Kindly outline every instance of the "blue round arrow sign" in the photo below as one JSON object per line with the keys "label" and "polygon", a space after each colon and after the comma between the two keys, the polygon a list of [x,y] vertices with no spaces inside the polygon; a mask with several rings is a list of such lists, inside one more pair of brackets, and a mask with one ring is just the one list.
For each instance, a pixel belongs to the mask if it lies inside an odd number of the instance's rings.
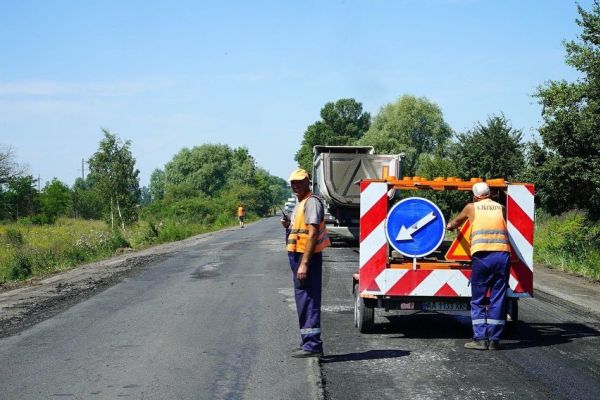
{"label": "blue round arrow sign", "polygon": [[402,200],[395,204],[390,210],[387,217],[385,225],[385,230],[388,241],[392,247],[402,254],[408,257],[422,257],[427,255],[436,250],[443,241],[446,226],[444,217],[439,208],[431,201],[423,198],[415,197],[411,197]]}

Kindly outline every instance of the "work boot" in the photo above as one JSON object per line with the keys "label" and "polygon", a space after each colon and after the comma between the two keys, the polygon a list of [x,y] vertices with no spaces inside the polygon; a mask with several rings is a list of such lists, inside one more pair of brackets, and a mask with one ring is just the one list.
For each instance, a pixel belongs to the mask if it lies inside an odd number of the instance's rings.
{"label": "work boot", "polygon": [[493,340],[489,342],[488,350],[499,350],[503,349],[503,347],[500,343],[499,341],[495,341]]}
{"label": "work boot", "polygon": [[306,358],[317,357],[321,357],[323,356],[323,352],[313,352],[301,349],[300,350],[292,352],[290,357],[297,358]]}
{"label": "work boot", "polygon": [[488,348],[488,341],[483,339],[479,340],[472,340],[471,342],[465,343],[464,348],[468,349],[479,350],[487,350]]}

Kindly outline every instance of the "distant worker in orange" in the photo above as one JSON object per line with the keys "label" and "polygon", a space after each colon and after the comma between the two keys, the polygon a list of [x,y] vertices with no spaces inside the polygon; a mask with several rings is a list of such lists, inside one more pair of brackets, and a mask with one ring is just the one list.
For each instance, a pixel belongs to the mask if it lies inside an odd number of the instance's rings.
{"label": "distant worker in orange", "polygon": [[241,203],[237,210],[237,214],[240,227],[240,228],[244,228],[244,224],[245,210],[244,206]]}
{"label": "distant worker in orange", "polygon": [[[467,204],[458,216],[447,224],[447,230],[458,229],[468,218],[471,224],[471,254],[472,262],[471,285],[472,296],[471,301],[471,316],[474,335],[472,341],[465,344],[464,348],[479,350],[496,350],[500,348],[499,342],[504,329],[506,316],[505,307],[505,302],[509,279],[510,251],[508,233],[506,224],[504,206],[490,199],[490,189],[486,182],[479,182],[472,187],[475,202]],[[489,303],[485,296],[489,288],[490,296]]]}

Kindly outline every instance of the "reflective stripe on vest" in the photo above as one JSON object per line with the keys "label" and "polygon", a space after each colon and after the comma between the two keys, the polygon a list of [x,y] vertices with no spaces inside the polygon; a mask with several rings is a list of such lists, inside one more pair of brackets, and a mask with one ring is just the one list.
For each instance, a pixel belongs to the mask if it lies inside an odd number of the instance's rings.
{"label": "reflective stripe on vest", "polygon": [[501,205],[489,199],[485,199],[474,203],[475,214],[472,227],[471,236],[471,253],[472,255],[479,251],[502,251],[509,252],[510,249],[506,224],[503,214],[503,209]]}
{"label": "reflective stripe on vest", "polygon": [[[305,222],[305,217],[304,210],[306,202],[312,196],[320,202],[320,199],[311,193],[309,193],[307,197],[298,204],[296,208],[287,242],[287,251],[305,253],[308,240],[308,234],[309,232],[307,224]],[[330,241],[326,230],[324,221],[319,222],[317,238],[314,252],[318,253],[330,245]]]}

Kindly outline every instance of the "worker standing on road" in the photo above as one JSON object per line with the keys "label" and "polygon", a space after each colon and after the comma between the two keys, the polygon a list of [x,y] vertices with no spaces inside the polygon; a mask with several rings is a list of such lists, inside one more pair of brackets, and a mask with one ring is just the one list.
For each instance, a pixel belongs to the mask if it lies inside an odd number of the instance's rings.
{"label": "worker standing on road", "polygon": [[[467,204],[460,214],[446,226],[449,231],[459,228],[468,218],[471,224],[471,253],[472,263],[471,286],[472,293],[471,306],[471,315],[474,334],[473,341],[466,343],[464,347],[469,349],[484,350],[497,350],[500,346],[499,342],[505,326],[505,301],[509,278],[510,250],[506,224],[504,207],[491,199],[489,186],[485,182],[475,183],[472,190],[475,197],[475,202]],[[486,294],[489,288],[490,292],[489,303],[486,304]]]}
{"label": "worker standing on road", "polygon": [[288,257],[291,269],[295,293],[295,299],[299,322],[301,341],[301,346],[290,355],[297,358],[318,357],[323,355],[320,324],[322,273],[322,251],[331,244],[324,223],[324,208],[321,200],[310,191],[310,183],[308,173],[302,169],[294,170],[289,179],[292,189],[298,200],[292,214],[291,222],[285,218],[281,220],[283,225],[289,231],[287,242]]}
{"label": "worker standing on road", "polygon": [[241,203],[237,210],[237,214],[240,227],[240,228],[244,228],[244,223],[245,209]]}

